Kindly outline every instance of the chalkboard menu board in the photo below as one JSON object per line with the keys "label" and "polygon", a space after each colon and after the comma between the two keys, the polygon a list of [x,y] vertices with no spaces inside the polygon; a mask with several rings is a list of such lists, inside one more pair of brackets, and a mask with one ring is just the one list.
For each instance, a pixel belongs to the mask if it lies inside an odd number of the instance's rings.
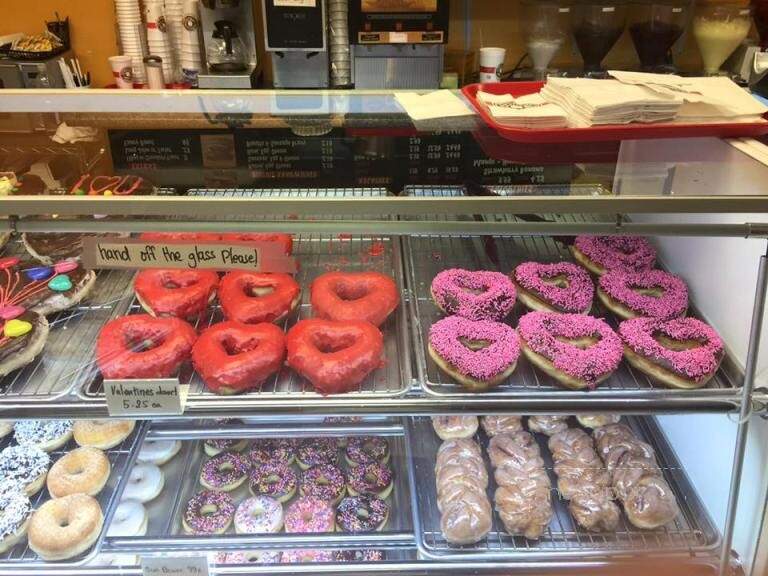
{"label": "chalkboard menu board", "polygon": [[202,160],[199,132],[193,131],[119,131],[110,133],[113,162],[116,168],[135,169],[150,169],[165,168],[192,165],[200,165]]}

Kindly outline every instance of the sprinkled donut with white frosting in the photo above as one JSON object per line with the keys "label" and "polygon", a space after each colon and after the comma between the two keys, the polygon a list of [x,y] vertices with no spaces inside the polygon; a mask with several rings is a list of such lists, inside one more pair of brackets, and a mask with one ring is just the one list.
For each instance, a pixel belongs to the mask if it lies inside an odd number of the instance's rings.
{"label": "sprinkled donut with white frosting", "polygon": [[243,500],[238,506],[234,518],[235,531],[239,534],[251,534],[274,533],[278,532],[282,529],[284,520],[283,508],[279,501],[267,496],[255,496]]}

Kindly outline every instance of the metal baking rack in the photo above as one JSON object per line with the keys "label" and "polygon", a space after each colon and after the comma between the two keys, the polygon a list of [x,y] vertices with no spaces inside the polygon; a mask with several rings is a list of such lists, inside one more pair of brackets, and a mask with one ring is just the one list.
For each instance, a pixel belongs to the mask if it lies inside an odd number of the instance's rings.
{"label": "metal baking rack", "polygon": [[[720,543],[720,536],[690,481],[653,417],[625,417],[625,421],[639,437],[653,446],[665,478],[674,492],[681,512],[671,524],[656,530],[642,530],[629,523],[623,512],[617,530],[613,532],[589,532],[578,526],[568,510],[567,502],[559,498],[556,488],[557,481],[547,443],[547,436],[534,434],[539,444],[553,488],[553,517],[541,540],[533,541],[507,534],[497,512],[493,513],[491,532],[477,544],[460,546],[450,544],[445,540],[440,527],[440,515],[437,507],[434,465],[441,440],[434,432],[429,418],[412,418],[408,430],[410,438],[418,438],[418,448],[410,442],[409,465],[413,495],[417,478],[420,490],[414,500],[417,546],[424,557],[436,560],[529,561],[614,556],[711,554]],[[488,498],[492,504],[496,486],[493,475],[489,474]],[[487,436],[479,431],[477,438],[487,451]],[[486,457],[486,465],[491,469]]]}
{"label": "metal baking rack", "polygon": [[[102,490],[96,497],[100,504],[104,520],[102,531],[96,542],[87,552],[69,560],[46,562],[30,549],[26,537],[18,544],[5,553],[0,554],[0,575],[15,576],[23,572],[32,571],[36,573],[42,569],[50,568],[52,570],[84,566],[92,561],[98,555],[100,547],[106,535],[106,528],[111,520],[120,495],[128,478],[127,471],[133,463],[146,433],[144,422],[138,421],[132,434],[116,447],[105,451],[111,465],[110,477]],[[50,452],[51,465],[78,446],[72,438],[65,446]],[[52,498],[45,486],[31,498],[33,511]],[[9,435],[0,444],[0,449],[14,445],[13,436]]]}
{"label": "metal baking rack", "polygon": [[[521,411],[535,406],[541,411],[541,402],[549,403],[552,410],[571,410],[583,402],[620,404],[611,408],[625,411],[653,409],[662,405],[691,409],[722,409],[726,404],[731,411],[738,405],[740,377],[735,363],[727,357],[715,376],[704,388],[696,390],[669,389],[623,362],[610,378],[591,391],[573,391],[560,386],[553,378],[534,368],[522,355],[514,373],[499,386],[485,392],[470,392],[444,374],[426,352],[430,326],[444,316],[432,301],[430,290],[431,281],[438,272],[455,267],[469,269],[496,269],[483,244],[475,237],[416,236],[405,239],[404,244],[409,281],[413,297],[411,301],[414,332],[417,370],[425,393],[436,397],[460,399],[478,398],[514,400],[526,404],[519,407]],[[569,260],[570,255],[566,246],[547,236],[507,236],[492,237],[500,271],[508,274],[520,262],[531,260],[542,262]],[[593,314],[604,318],[615,328],[619,321],[595,299]],[[508,322],[515,326],[519,317],[527,311],[517,305]],[[690,313],[695,316],[695,308],[692,304]]]}
{"label": "metal baking rack", "polygon": [[[163,552],[260,550],[294,548],[353,549],[362,547],[393,550],[413,545],[413,523],[410,487],[406,457],[406,438],[403,424],[366,422],[342,425],[330,424],[313,424],[284,418],[282,424],[264,425],[231,424],[209,427],[187,421],[187,428],[153,426],[147,434],[146,439],[179,440],[183,443],[180,452],[162,467],[165,477],[165,487],[159,497],[147,504],[149,520],[146,536],[129,538],[107,536],[101,548],[101,553],[134,554]],[[199,483],[200,468],[208,458],[203,451],[204,439],[241,438],[336,437],[347,438],[353,436],[378,436],[388,438],[391,455],[389,465],[393,472],[394,489],[388,499],[390,506],[389,520],[381,532],[355,534],[336,532],[321,534],[290,534],[284,533],[251,535],[235,534],[232,526],[225,534],[213,536],[194,536],[185,533],[181,525],[185,504],[201,487]],[[250,495],[247,483],[230,493],[238,503]],[[347,467],[340,449],[339,466]]]}

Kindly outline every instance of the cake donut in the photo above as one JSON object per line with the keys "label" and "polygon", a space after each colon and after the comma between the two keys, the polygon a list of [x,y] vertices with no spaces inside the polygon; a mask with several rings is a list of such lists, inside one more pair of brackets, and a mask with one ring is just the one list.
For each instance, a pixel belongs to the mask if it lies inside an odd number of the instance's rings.
{"label": "cake donut", "polygon": [[472,271],[461,269],[448,269],[437,274],[431,284],[431,293],[433,301],[445,314],[459,316],[473,321],[488,320],[499,321],[504,319],[513,309],[516,297],[516,289],[509,277],[502,273],[490,271]]}
{"label": "cake donut", "polygon": [[146,509],[143,504],[135,500],[122,500],[116,508],[109,526],[108,532],[108,536],[115,537],[132,537],[143,536],[146,534],[148,526],[148,514]]}
{"label": "cake donut", "polygon": [[571,249],[573,255],[577,262],[594,274],[599,276],[610,270],[622,270],[628,272],[641,272],[650,270],[654,265],[656,257],[656,251],[646,238],[635,236],[595,236],[583,235],[577,236]]}
{"label": "cake donut", "polygon": [[390,457],[390,448],[386,438],[373,436],[353,436],[348,439],[347,445],[345,451],[345,456],[347,463],[351,466],[355,466],[374,462],[383,464],[388,462]]}
{"label": "cake donut", "polygon": [[338,445],[335,438],[321,437],[319,438],[305,438],[300,441],[297,451],[297,462],[300,468],[304,470],[316,465],[327,464],[332,464],[336,465],[338,462]]}
{"label": "cake donut", "polygon": [[27,311],[22,307],[12,306],[0,309],[0,377],[4,376],[31,363],[43,351],[49,332],[49,324],[45,317],[36,313]]}
{"label": "cake donut", "polygon": [[48,490],[52,497],[56,498],[79,493],[95,496],[103,489],[110,475],[111,466],[108,458],[101,450],[89,447],[80,447],[64,455],[51,468],[47,477],[47,484]]}
{"label": "cake donut", "polygon": [[333,507],[327,502],[316,498],[306,497],[297,499],[285,510],[284,525],[286,533],[323,533],[335,531],[335,523]]}
{"label": "cake donut", "polygon": [[665,320],[685,316],[688,306],[688,291],[685,282],[677,276],[660,270],[650,270],[637,273],[629,273],[619,270],[612,270],[600,277],[598,285],[598,297],[607,308],[623,319],[638,317],[650,317]]}
{"label": "cake donut", "polygon": [[281,369],[285,358],[285,338],[281,329],[270,323],[250,325],[232,321],[226,321],[214,325],[204,331],[195,343],[192,350],[192,362],[196,370],[210,390],[218,394],[236,394],[252,389],[257,389],[273,375]]}
{"label": "cake donut", "polygon": [[310,298],[314,315],[319,318],[334,321],[365,321],[379,327],[399,305],[400,297],[396,282],[389,276],[376,272],[330,272],[313,279]]}
{"label": "cake donut", "polygon": [[250,534],[277,533],[282,529],[284,520],[283,507],[278,501],[266,496],[255,496],[243,500],[237,507],[234,517],[235,532],[239,534]]}
{"label": "cake donut", "polygon": [[381,531],[386,524],[389,516],[389,506],[383,499],[373,496],[362,495],[344,498],[339,504],[336,511],[336,525],[345,532],[355,533]]}
{"label": "cake donut", "polygon": [[8,446],[0,452],[0,486],[17,486],[29,496],[36,494],[44,485],[50,462],[50,456],[35,445],[19,445],[17,446]]}
{"label": "cake donut", "polygon": [[296,444],[295,440],[287,438],[259,438],[254,441],[248,455],[248,460],[252,466],[274,463],[284,466],[289,466],[295,461]]}
{"label": "cake donut", "polygon": [[181,442],[178,440],[144,440],[136,460],[141,463],[153,464],[159,466],[163,465],[172,459],[181,449]]}
{"label": "cake donut", "polygon": [[22,540],[26,535],[32,510],[29,498],[17,484],[4,482],[0,487],[0,553],[6,552]]}
{"label": "cake donut", "polygon": [[190,355],[197,336],[194,328],[186,322],[177,318],[156,318],[149,315],[137,314],[122,317],[109,322],[101,329],[96,346],[96,360],[104,379],[149,378],[163,378],[171,376]]}
{"label": "cake donut", "polygon": [[223,452],[213,457],[202,465],[200,477],[200,483],[204,488],[229,492],[237,488],[244,483],[248,475],[249,469],[249,465],[245,457],[235,452]]}
{"label": "cake donut", "polygon": [[20,445],[27,446],[36,446],[46,452],[50,452],[59,448],[66,444],[72,438],[73,428],[73,420],[20,420],[15,423],[14,430],[14,438]]}
{"label": "cake donut", "polygon": [[624,321],[619,326],[619,334],[624,345],[624,355],[632,366],[644,373],[670,387],[688,389],[704,387],[717,371],[725,354],[723,341],[715,330],[707,324],[697,319],[688,317],[669,320],[662,320],[647,318],[637,318]]}
{"label": "cake donut", "polygon": [[137,274],[134,281],[134,288],[138,302],[147,313],[155,317],[170,316],[185,319],[196,315],[204,311],[210,302],[214,299],[219,277],[215,271],[209,270],[156,269],[144,269]]}
{"label": "cake donut", "polygon": [[246,324],[256,324],[266,322],[277,323],[284,319],[298,306],[301,296],[300,288],[291,275],[279,273],[261,273],[246,271],[234,271],[226,274],[219,284],[218,297],[226,319]]}
{"label": "cake donut", "polygon": [[566,387],[574,389],[593,389],[601,382],[608,378],[618,367],[622,358],[622,349],[621,340],[605,321],[590,316],[574,314],[561,314],[534,311],[527,314],[520,319],[518,329],[523,352],[530,362],[551,376]]}
{"label": "cake donut", "polygon": [[581,267],[570,262],[544,263],[526,262],[517,266],[514,270],[512,276],[517,289],[518,298],[528,309],[533,310],[568,313],[588,314],[591,309],[594,295],[594,286],[588,273]]}
{"label": "cake donut", "polygon": [[376,326],[364,321],[348,321],[340,322],[318,319],[309,319],[300,321],[291,328],[286,336],[287,364],[310,382],[320,394],[337,394],[357,389],[369,374],[382,365],[384,348],[383,335]]}
{"label": "cake donut", "polygon": [[346,479],[344,473],[336,466],[330,464],[314,466],[303,472],[300,480],[299,489],[300,496],[319,499],[335,505],[343,498],[346,491]]}
{"label": "cake donut", "polygon": [[29,547],[44,560],[49,561],[64,560],[81,554],[96,542],[103,526],[103,516],[98,500],[85,494],[72,494],[67,496],[46,501],[43,505],[34,512],[30,521],[28,531]]}
{"label": "cake donut", "polygon": [[226,492],[207,490],[202,490],[194,495],[187,503],[182,520],[183,527],[186,532],[195,535],[206,535],[223,534],[231,525],[236,509],[232,497]]}
{"label": "cake donut", "polygon": [[478,416],[470,415],[463,416],[459,415],[453,416],[431,416],[432,425],[437,435],[443,440],[449,440],[457,438],[472,438],[476,433],[478,429]]}
{"label": "cake donut", "polygon": [[244,439],[215,438],[217,439],[206,439],[203,444],[204,453],[212,457],[223,452],[242,452],[248,445],[248,441]]}
{"label": "cake donut", "polygon": [[252,494],[256,496],[264,495],[272,498],[282,503],[288,501],[295,495],[298,484],[298,479],[296,474],[291,467],[275,463],[265,463],[252,468],[249,475],[249,489]]}
{"label": "cake donut", "polygon": [[383,499],[388,498],[393,488],[393,475],[391,470],[386,465],[374,462],[353,467],[348,472],[348,480],[347,489],[350,496],[366,495],[373,496]]}
{"label": "cake donut", "polygon": [[158,467],[152,464],[135,464],[130,472],[128,480],[125,486],[123,494],[123,499],[132,499],[144,503],[151,501],[159,495],[164,486],[164,474]]}
{"label": "cake donut", "polygon": [[463,386],[473,391],[482,391],[498,386],[514,372],[520,353],[520,345],[518,336],[508,324],[486,320],[473,321],[459,316],[450,316],[440,320],[430,327],[428,349],[430,356],[440,369]]}
{"label": "cake donut", "polygon": [[133,432],[135,425],[135,421],[131,420],[103,419],[105,420],[79,420],[74,423],[73,428],[73,435],[76,443],[80,446],[88,446],[102,450],[107,450],[116,446],[123,442]]}

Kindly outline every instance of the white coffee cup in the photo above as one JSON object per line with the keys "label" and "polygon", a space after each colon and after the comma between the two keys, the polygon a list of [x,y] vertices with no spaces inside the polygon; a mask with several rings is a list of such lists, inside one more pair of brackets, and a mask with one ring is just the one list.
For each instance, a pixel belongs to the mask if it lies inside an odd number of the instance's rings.
{"label": "white coffee cup", "polygon": [[505,48],[490,47],[480,48],[480,83],[495,83],[500,82],[506,53]]}
{"label": "white coffee cup", "polygon": [[108,60],[112,69],[112,73],[118,88],[125,89],[133,89],[133,77],[132,60],[131,56],[121,55],[108,57]]}

